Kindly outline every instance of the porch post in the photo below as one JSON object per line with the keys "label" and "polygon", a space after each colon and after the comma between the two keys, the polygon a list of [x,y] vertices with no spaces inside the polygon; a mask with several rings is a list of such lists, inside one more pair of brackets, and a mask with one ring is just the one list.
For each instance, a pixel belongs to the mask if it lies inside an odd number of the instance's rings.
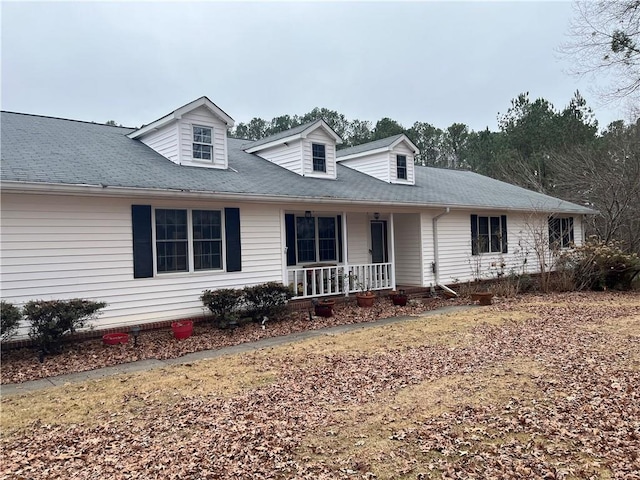
{"label": "porch post", "polygon": [[345,291],[345,296],[349,296],[349,287],[350,283],[347,276],[348,274],[348,246],[347,237],[347,212],[343,210],[342,215],[342,238],[343,266],[343,287]]}
{"label": "porch post", "polygon": [[390,237],[390,246],[389,244],[390,251],[390,255],[389,257],[391,265],[390,269],[391,271],[391,287],[394,291],[396,289],[395,262],[395,236],[394,219],[394,215],[392,211],[389,217]]}
{"label": "porch post", "polygon": [[[285,221],[285,210],[280,208],[280,214],[281,220],[280,225],[281,229],[281,251],[282,273],[282,284],[288,287],[289,281],[288,275],[287,260],[286,232]],[[296,285],[294,285],[293,287],[295,292]]]}

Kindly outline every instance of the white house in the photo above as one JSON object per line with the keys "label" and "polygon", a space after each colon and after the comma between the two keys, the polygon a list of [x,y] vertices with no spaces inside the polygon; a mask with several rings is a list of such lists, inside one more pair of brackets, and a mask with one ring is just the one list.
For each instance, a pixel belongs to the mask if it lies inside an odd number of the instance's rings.
{"label": "white house", "polygon": [[414,166],[413,158],[419,151],[407,136],[400,135],[341,150],[337,148],[342,139],[321,119],[255,142],[226,137],[234,120],[204,96],[139,129],[134,129],[2,111],[1,164],[1,234],[2,298],[19,305],[31,299],[87,298],[108,302],[97,327],[104,328],[175,319],[204,313],[199,298],[203,290],[275,281],[290,285],[298,298],[352,293],[362,285],[378,290],[401,286],[436,286],[510,272],[536,272],[531,225],[541,221],[563,245],[582,242],[582,215],[594,213],[589,209],[469,172]]}

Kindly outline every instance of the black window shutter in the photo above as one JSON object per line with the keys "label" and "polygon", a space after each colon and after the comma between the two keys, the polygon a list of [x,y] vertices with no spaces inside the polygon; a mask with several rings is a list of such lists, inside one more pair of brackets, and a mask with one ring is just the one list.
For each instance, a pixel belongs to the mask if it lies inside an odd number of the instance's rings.
{"label": "black window shutter", "polygon": [[152,237],[151,206],[147,205],[132,205],[132,218],[134,278],[147,278],[153,276],[153,260]]}
{"label": "black window shutter", "polygon": [[337,226],[338,248],[338,260],[341,264],[343,261],[343,243],[342,220],[342,216],[338,214],[337,219]]}
{"label": "black window shutter", "polygon": [[295,216],[292,214],[285,214],[285,228],[287,260],[287,266],[296,265],[296,257],[295,234]]}
{"label": "black window shutter", "polygon": [[472,251],[472,255],[478,255],[478,215],[471,215],[471,235]]}
{"label": "black window shutter", "polygon": [[241,271],[241,247],[240,224],[240,215],[239,208],[225,208],[225,234],[226,256],[226,271],[229,272]]}
{"label": "black window shutter", "polygon": [[502,240],[502,253],[508,253],[507,227],[507,218],[506,214],[501,216]]}

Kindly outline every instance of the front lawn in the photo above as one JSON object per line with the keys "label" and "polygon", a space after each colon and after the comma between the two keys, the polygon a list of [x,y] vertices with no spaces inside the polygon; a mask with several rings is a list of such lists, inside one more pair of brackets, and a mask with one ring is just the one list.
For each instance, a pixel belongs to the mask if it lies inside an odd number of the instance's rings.
{"label": "front lawn", "polygon": [[640,478],[640,298],[639,294],[585,293],[525,297],[457,314],[429,317],[340,335],[321,337],[284,346],[138,374],[131,374],[2,398],[2,459],[0,478],[196,478],[575,478]]}

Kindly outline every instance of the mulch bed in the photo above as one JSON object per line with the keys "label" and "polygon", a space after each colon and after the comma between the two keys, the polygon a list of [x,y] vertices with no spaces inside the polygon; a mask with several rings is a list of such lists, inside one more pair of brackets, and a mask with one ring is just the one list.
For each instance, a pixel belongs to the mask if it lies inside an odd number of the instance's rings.
{"label": "mulch bed", "polygon": [[437,298],[417,299],[404,307],[394,306],[388,298],[379,298],[372,308],[358,308],[353,301],[334,306],[334,317],[316,317],[310,322],[307,310],[292,312],[282,319],[268,323],[264,329],[259,324],[251,323],[240,326],[232,331],[216,329],[209,323],[195,324],[192,336],[184,340],[176,340],[173,336],[170,328],[140,332],[137,348],[133,346],[133,337],[127,344],[115,345],[104,345],[101,339],[78,341],[65,345],[64,350],[61,354],[45,357],[44,362],[39,363],[37,350],[29,348],[2,351],[1,384],[17,383],[65,374],[80,372],[146,359],[163,359],[176,358],[189,353],[256,341],[264,338],[281,336],[307,330],[346,324],[365,323],[388,317],[407,315],[415,315],[447,305],[470,304],[469,299],[441,299]]}

